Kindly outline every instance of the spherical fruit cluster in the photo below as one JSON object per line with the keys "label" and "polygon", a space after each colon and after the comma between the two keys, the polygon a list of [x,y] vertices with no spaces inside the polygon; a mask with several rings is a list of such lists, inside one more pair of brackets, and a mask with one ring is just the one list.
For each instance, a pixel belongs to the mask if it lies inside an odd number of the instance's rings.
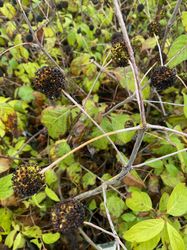
{"label": "spherical fruit cluster", "polygon": [[84,209],[83,204],[72,199],[68,199],[55,205],[51,210],[51,221],[53,228],[55,232],[60,232],[64,233],[71,232],[79,227],[83,224],[85,212],[84,214]]}
{"label": "spherical fruit cluster", "polygon": [[176,73],[175,70],[172,70],[165,66],[159,66],[161,67],[157,67],[153,72],[151,76],[151,83],[158,91],[166,89],[169,87],[171,87],[175,82],[176,77]]}
{"label": "spherical fruit cluster", "polygon": [[59,97],[61,94],[61,89],[64,88],[65,82],[65,77],[61,71],[58,68],[54,67],[45,66],[41,68],[36,72],[36,76],[33,82],[35,89],[43,93],[49,98],[51,99]]}
{"label": "spherical fruit cluster", "polygon": [[162,33],[162,28],[159,22],[157,21],[152,21],[150,24],[149,22],[148,29],[150,36],[154,36],[154,34],[157,35],[161,37]]}
{"label": "spherical fruit cluster", "polygon": [[31,196],[36,193],[41,189],[44,184],[44,177],[39,171],[40,169],[36,166],[24,165],[19,167],[18,167],[14,173],[12,179],[14,192],[17,197],[21,198],[25,198],[29,196]]}
{"label": "spherical fruit cluster", "polygon": [[116,66],[123,67],[127,66],[128,64],[129,55],[128,52],[126,45],[124,41],[121,33],[115,33],[112,37],[112,47],[111,51],[112,55],[112,59],[116,65]]}

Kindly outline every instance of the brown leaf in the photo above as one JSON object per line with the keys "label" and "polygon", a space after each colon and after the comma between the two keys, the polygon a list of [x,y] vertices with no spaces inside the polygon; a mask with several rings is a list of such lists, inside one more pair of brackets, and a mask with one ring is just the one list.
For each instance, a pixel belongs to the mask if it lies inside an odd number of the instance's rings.
{"label": "brown leaf", "polygon": [[139,179],[138,179],[131,174],[129,172],[123,179],[123,183],[128,186],[132,186],[140,188],[145,188],[145,185],[143,181]]}

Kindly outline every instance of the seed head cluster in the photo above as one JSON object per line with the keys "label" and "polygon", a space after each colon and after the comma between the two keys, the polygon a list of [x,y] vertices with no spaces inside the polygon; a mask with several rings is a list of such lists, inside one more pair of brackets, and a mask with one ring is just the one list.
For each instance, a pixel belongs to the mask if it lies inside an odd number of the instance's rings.
{"label": "seed head cluster", "polygon": [[61,94],[61,89],[64,88],[65,82],[65,77],[63,73],[56,67],[53,67],[45,66],[41,68],[36,72],[36,76],[33,82],[35,89],[43,93],[50,99],[58,98]]}
{"label": "seed head cluster", "polygon": [[175,70],[171,70],[171,69],[165,66],[159,66],[161,67],[157,67],[153,72],[151,76],[151,84],[159,91],[167,89],[167,88],[172,86],[175,82],[176,78],[176,74]]}
{"label": "seed head cluster", "polygon": [[82,204],[72,199],[69,199],[62,202],[56,204],[51,210],[51,221],[53,228],[55,232],[59,232],[64,233],[71,232],[79,227],[83,224],[84,218],[84,208]]}
{"label": "seed head cluster", "polygon": [[111,51],[112,55],[112,59],[116,65],[116,66],[120,67],[124,67],[128,65],[128,62],[129,56],[127,48],[121,33],[116,32],[112,37],[112,47]]}
{"label": "seed head cluster", "polygon": [[44,176],[38,171],[40,170],[39,167],[35,166],[27,166],[23,165],[23,166],[18,167],[14,173],[12,179],[14,192],[17,197],[21,198],[25,198],[29,196],[31,196],[36,193],[41,189],[44,184]]}

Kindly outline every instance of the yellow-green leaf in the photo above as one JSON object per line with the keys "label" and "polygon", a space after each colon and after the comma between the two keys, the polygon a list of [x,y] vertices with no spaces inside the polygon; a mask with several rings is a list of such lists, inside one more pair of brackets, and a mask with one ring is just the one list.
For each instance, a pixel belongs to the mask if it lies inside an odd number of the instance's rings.
{"label": "yellow-green leaf", "polygon": [[184,242],[181,236],[176,229],[167,222],[167,230],[169,238],[170,243],[172,250],[185,250],[185,247]]}
{"label": "yellow-green leaf", "polygon": [[152,203],[150,198],[148,194],[144,192],[133,191],[131,194],[131,197],[127,198],[126,200],[126,204],[131,210],[136,211],[150,211],[152,208]]}
{"label": "yellow-green leaf", "polygon": [[169,198],[167,205],[167,213],[174,216],[180,216],[186,213],[187,211],[187,188],[184,183],[179,183],[173,190]]}
{"label": "yellow-green leaf", "polygon": [[149,240],[153,238],[159,234],[163,230],[164,226],[165,223],[163,219],[159,218],[161,219],[151,219],[140,222],[136,224],[127,231],[123,235],[126,240],[131,242],[135,242],[139,243],[140,242],[144,242]]}

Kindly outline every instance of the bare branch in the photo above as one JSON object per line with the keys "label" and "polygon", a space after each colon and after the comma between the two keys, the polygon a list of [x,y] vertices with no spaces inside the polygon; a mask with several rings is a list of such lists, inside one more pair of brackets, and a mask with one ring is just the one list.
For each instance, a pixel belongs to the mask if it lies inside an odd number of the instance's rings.
{"label": "bare branch", "polygon": [[136,92],[137,99],[139,107],[141,119],[142,125],[144,128],[146,125],[146,119],[145,112],[142,95],[140,83],[139,74],[137,66],[135,61],[134,52],[131,45],[123,18],[118,1],[119,0],[113,0],[114,5],[115,9],[115,13],[120,25],[123,35],[123,37],[127,47],[130,59],[129,62],[133,72],[135,80]]}
{"label": "bare branch", "polygon": [[166,27],[164,34],[164,37],[162,42],[162,46],[161,47],[163,51],[166,42],[167,36],[174,22],[179,9],[182,2],[182,0],[178,0],[173,11],[172,15],[169,20]]}

